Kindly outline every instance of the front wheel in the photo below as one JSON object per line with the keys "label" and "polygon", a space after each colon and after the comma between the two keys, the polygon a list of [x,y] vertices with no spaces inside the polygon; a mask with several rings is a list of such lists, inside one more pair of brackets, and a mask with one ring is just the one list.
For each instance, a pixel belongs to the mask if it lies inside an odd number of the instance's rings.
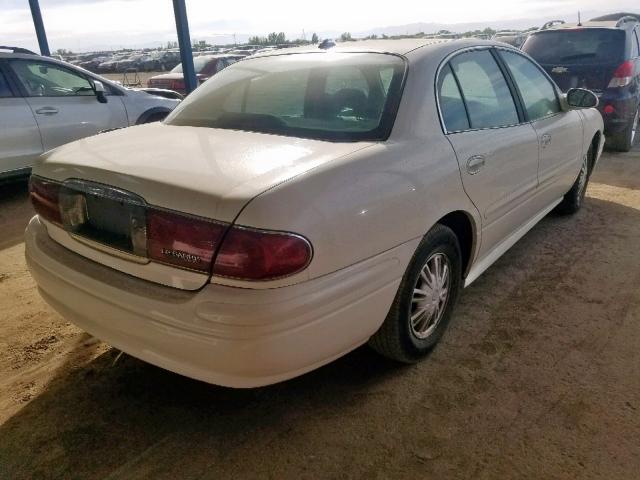
{"label": "front wheel", "polygon": [[438,224],[423,238],[402,280],[391,308],[383,324],[369,341],[369,345],[380,354],[395,360],[407,363],[414,363],[422,357],[439,341],[448,325],[462,285],[462,266],[460,246],[457,238],[453,231],[445,226]]}

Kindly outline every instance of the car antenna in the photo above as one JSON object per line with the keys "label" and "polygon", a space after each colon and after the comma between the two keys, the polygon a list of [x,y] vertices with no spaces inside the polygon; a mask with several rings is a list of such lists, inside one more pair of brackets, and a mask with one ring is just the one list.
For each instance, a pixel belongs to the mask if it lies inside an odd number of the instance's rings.
{"label": "car antenna", "polygon": [[582,26],[581,21],[581,15],[579,10],[578,13],[578,22],[577,26]]}

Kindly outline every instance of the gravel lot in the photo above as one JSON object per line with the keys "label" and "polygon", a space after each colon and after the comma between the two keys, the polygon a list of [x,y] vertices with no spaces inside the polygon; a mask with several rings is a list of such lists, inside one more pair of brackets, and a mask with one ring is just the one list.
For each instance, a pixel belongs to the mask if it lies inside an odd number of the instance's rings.
{"label": "gravel lot", "polygon": [[605,154],[592,179],[585,208],[575,218],[548,216],[465,292],[448,334],[426,361],[414,366],[397,366],[363,348],[319,370],[283,384],[247,391],[219,388],[178,376],[117,352],[69,325],[42,302],[24,264],[22,232],[31,214],[24,185],[0,186],[0,377],[0,479],[72,478],[151,479],[250,478],[581,478],[639,479],[640,463],[640,149],[630,154]]}

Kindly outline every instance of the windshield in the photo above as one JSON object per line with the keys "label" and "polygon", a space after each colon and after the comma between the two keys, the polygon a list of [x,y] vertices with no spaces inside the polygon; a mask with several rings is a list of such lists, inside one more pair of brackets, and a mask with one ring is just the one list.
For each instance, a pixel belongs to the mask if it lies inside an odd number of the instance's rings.
{"label": "windshield", "polygon": [[252,131],[307,138],[316,138],[337,141],[375,140],[386,139],[392,127],[400,98],[405,68],[403,59],[395,55],[364,53],[307,53],[255,58],[239,62],[219,73],[188,97],[166,120],[167,124]]}
{"label": "windshield", "polygon": [[625,35],[623,31],[610,29],[590,28],[592,29],[571,29],[542,32],[531,35],[521,49],[530,55],[541,64],[616,64],[621,63],[624,55],[624,43]]}
{"label": "windshield", "polygon": [[[215,57],[209,56],[202,56],[198,57],[194,57],[194,65],[195,73],[200,73],[204,69],[207,64],[215,59]],[[173,73],[181,73],[183,72],[182,68],[182,64],[180,63],[170,71]]]}

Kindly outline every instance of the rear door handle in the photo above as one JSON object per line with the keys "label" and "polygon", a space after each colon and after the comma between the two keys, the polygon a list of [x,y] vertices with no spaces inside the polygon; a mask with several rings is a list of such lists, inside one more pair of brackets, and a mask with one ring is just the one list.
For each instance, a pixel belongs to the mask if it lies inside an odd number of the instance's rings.
{"label": "rear door handle", "polygon": [[552,137],[550,134],[546,133],[544,134],[543,134],[540,141],[542,149],[543,148],[545,148],[550,145],[552,138]]}
{"label": "rear door handle", "polygon": [[57,108],[53,107],[43,107],[36,110],[36,113],[42,115],[54,115],[58,113],[59,111]]}
{"label": "rear door handle", "polygon": [[470,175],[475,175],[484,167],[485,163],[485,157],[482,155],[474,155],[468,159],[466,167],[467,171]]}

